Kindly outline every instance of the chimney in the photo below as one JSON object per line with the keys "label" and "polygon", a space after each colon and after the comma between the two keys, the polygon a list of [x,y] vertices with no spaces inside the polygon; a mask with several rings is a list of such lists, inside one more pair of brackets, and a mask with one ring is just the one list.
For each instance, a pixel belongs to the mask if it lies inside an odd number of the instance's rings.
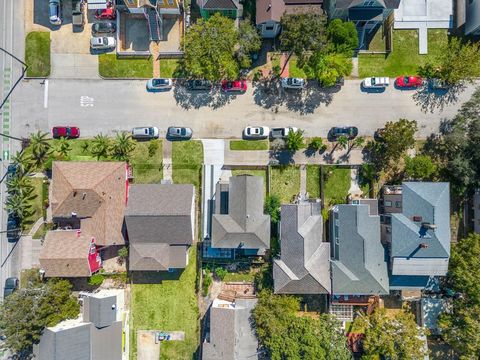
{"label": "chimney", "polygon": [[425,243],[420,243],[419,246],[420,249],[427,249],[429,245]]}
{"label": "chimney", "polygon": [[71,213],[71,217],[74,218],[78,217],[77,216],[77,213],[72,211]]}
{"label": "chimney", "polygon": [[77,195],[77,191],[74,191],[73,193],[73,197],[75,197]]}
{"label": "chimney", "polygon": [[269,3],[266,10],[268,13],[270,11],[272,7],[271,3]]}
{"label": "chimney", "polygon": [[85,200],[87,194],[84,192],[83,192],[82,196],[82,200]]}

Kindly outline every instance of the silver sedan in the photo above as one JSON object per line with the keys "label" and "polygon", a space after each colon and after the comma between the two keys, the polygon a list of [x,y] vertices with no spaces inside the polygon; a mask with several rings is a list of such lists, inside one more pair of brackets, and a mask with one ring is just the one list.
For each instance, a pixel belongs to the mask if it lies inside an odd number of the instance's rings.
{"label": "silver sedan", "polygon": [[173,126],[168,128],[167,133],[167,137],[173,139],[189,139],[192,137],[193,133],[191,128],[185,127],[175,127]]}

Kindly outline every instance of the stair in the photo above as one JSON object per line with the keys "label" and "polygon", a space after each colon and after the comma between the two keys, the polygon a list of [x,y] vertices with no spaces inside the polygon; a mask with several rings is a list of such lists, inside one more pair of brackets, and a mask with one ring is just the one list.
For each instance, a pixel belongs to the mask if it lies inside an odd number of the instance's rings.
{"label": "stair", "polygon": [[158,13],[156,9],[152,7],[145,7],[144,10],[144,14],[148,22],[150,36],[150,40],[153,41],[160,41],[161,39],[161,26],[160,21],[161,21]]}

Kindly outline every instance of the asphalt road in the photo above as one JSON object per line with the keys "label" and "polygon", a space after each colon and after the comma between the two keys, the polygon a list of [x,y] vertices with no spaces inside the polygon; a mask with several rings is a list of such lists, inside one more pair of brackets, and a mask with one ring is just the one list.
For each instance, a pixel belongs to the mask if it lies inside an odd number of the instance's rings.
{"label": "asphalt road", "polygon": [[[292,125],[305,130],[307,136],[325,136],[332,126],[347,125],[357,126],[361,135],[370,135],[387,121],[402,118],[418,120],[420,138],[437,131],[441,121],[454,116],[460,105],[471,96],[475,87],[469,86],[460,93],[441,95],[426,92],[424,99],[419,101],[417,92],[413,90],[401,91],[391,86],[382,93],[362,92],[359,80],[347,81],[339,92],[324,92],[316,88],[309,88],[301,99],[296,92],[270,91],[250,85],[247,93],[240,95],[227,95],[204,93],[187,93],[179,86],[170,92],[150,93],[145,90],[145,81],[49,79],[48,86],[36,80],[24,81],[15,97],[18,114],[15,130],[22,133],[39,130],[48,131],[53,125],[75,125],[80,127],[82,136],[91,136],[99,133],[110,134],[118,130],[129,130],[134,126],[157,126],[163,134],[169,125],[179,125],[192,127],[195,138],[222,138],[241,137],[242,129],[247,125],[285,126]],[[443,110],[436,107],[432,112],[421,105],[443,103]]]}

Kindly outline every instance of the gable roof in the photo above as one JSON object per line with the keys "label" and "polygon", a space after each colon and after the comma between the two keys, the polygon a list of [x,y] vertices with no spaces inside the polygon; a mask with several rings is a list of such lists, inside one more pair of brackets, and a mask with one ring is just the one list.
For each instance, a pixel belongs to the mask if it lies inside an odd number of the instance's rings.
{"label": "gable roof", "polygon": [[273,272],[275,293],[302,294],[323,294],[330,293],[330,244],[322,242],[323,226],[323,220],[321,214],[320,204],[314,203],[305,203],[301,204],[281,205],[281,259],[274,259]]}
{"label": "gable roof", "polygon": [[[450,256],[450,241],[451,237],[450,226],[450,204],[449,183],[420,182],[406,182],[402,184],[402,213],[392,214],[392,234],[391,257],[443,258]],[[436,228],[432,230],[421,225],[425,223],[435,224]],[[414,222],[414,216],[420,216],[422,221]],[[420,244],[426,244],[428,247],[420,247]]]}
{"label": "gable roof", "polygon": [[187,254],[188,246],[173,246],[163,243],[136,243],[134,244],[130,244],[129,263],[129,270],[134,271],[166,271],[172,268],[185,268],[187,264]]}
{"label": "gable roof", "polygon": [[63,231],[63,230],[47,231],[45,238],[39,257],[40,266],[45,270],[45,277],[86,277],[91,276],[90,265],[89,267],[88,256],[92,238],[82,233],[78,234],[76,230]]}
{"label": "gable roof", "polygon": [[90,296],[85,296],[83,301],[83,322],[91,322],[95,327],[99,328],[103,328],[110,325],[116,321],[117,313],[117,299],[116,295],[105,296],[98,294],[93,294]]}
{"label": "gable roof", "polygon": [[[249,249],[268,249],[270,246],[270,216],[263,213],[264,203],[264,198],[258,194],[263,194],[263,178],[255,176],[242,175],[231,177],[228,186],[228,214],[220,214],[220,206],[216,206],[215,213],[212,218],[212,228],[211,235],[212,247],[221,248],[234,248],[241,247]],[[221,198],[219,182],[216,193],[217,201],[220,196]]]}
{"label": "gable roof", "polygon": [[260,24],[270,20],[273,21],[280,22],[281,18],[285,11],[285,4],[283,0],[256,0],[256,24]]}
{"label": "gable roof", "polygon": [[54,161],[52,168],[52,186],[51,205],[53,218],[71,218],[73,212],[80,219],[82,232],[95,237],[98,245],[116,245],[125,243],[122,232],[123,218],[126,196],[126,168],[124,162],[68,162]]}
{"label": "gable roof", "polygon": [[[379,216],[370,214],[369,205],[362,204],[352,205],[336,205],[332,211],[332,238],[333,254],[331,263],[332,279],[332,293],[336,295],[354,295],[389,294],[389,287],[386,257],[385,252],[380,240],[380,221]],[[337,221],[339,226],[334,226]]]}
{"label": "gable roof", "polygon": [[202,8],[204,9],[215,10],[234,10],[238,9],[238,5],[236,4],[234,0],[206,0],[203,4]]}

